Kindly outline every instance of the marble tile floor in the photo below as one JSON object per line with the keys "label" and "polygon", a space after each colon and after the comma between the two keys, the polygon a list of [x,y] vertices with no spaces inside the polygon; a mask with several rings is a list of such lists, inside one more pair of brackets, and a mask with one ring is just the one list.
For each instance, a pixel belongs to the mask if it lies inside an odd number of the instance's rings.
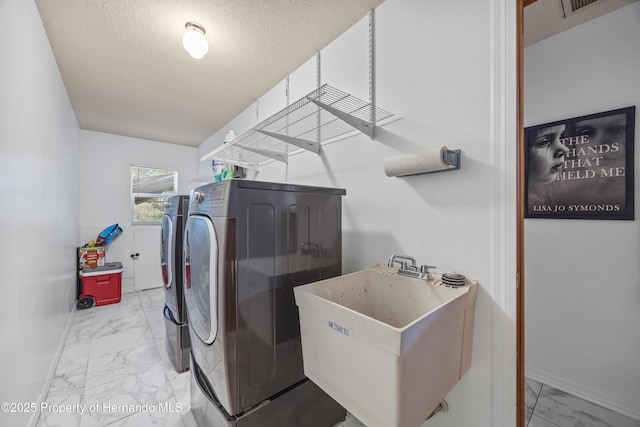
{"label": "marble tile floor", "polygon": [[640,427],[640,421],[628,417],[561,391],[526,377],[525,388],[525,427]]}
{"label": "marble tile floor", "polygon": [[[165,328],[163,315],[164,295],[162,288],[123,294],[120,303],[76,311],[74,318],[45,401],[46,406],[39,419],[37,427],[98,427],[102,426],[117,427],[140,426],[195,427],[196,423],[190,411],[189,383],[190,373],[177,373],[165,350]],[[359,427],[363,426],[349,414],[346,419],[334,427]]]}
{"label": "marble tile floor", "polygon": [[[47,410],[42,412],[37,425],[41,427],[89,427],[104,426],[117,427],[153,425],[171,427],[196,427],[190,410],[189,385],[189,373],[177,373],[168,357],[165,347],[165,329],[163,315],[164,297],[163,288],[149,290],[123,294],[121,303],[81,310],[76,312],[46,399]],[[526,385],[526,427],[640,427],[640,422],[527,378]],[[365,427],[349,414],[346,420],[334,427]]]}
{"label": "marble tile floor", "polygon": [[[164,296],[162,287],[150,290],[123,294],[120,303],[96,307],[76,312],[50,387],[46,399],[47,409],[41,413],[37,426],[85,427],[104,426],[132,426],[155,425],[178,427],[193,427],[195,423],[189,410],[189,373],[179,373],[175,371],[165,349],[165,329],[163,316]],[[63,408],[70,411],[60,413]]]}

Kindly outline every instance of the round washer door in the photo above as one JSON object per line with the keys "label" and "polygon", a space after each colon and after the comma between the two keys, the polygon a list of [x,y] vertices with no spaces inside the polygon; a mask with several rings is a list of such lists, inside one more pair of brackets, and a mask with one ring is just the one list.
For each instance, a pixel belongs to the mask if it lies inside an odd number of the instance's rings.
{"label": "round washer door", "polygon": [[203,342],[210,344],[214,342],[217,332],[217,277],[218,243],[212,222],[205,216],[192,215],[188,217],[185,229],[183,250],[184,260],[184,291],[190,327]]}
{"label": "round washer door", "polygon": [[173,222],[169,215],[163,215],[161,230],[160,254],[162,275],[164,285],[167,289],[170,288],[173,276],[173,266],[174,246],[172,241],[173,231]]}

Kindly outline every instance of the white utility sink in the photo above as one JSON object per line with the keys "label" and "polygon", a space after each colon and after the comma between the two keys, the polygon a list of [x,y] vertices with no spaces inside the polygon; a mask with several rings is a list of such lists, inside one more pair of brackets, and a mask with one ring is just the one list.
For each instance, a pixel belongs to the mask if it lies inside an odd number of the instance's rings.
{"label": "white utility sink", "polygon": [[313,381],[368,427],[419,427],[470,367],[473,337],[474,310],[477,291],[477,282],[467,280],[463,286],[452,288],[441,284],[439,275],[428,281],[397,275],[397,268],[375,265],[366,270],[296,287],[294,293],[299,310],[305,375]]}

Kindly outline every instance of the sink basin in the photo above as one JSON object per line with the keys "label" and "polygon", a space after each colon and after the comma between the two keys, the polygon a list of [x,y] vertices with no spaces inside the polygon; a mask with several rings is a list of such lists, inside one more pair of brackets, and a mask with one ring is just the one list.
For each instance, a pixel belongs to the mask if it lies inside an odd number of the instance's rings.
{"label": "sink basin", "polygon": [[366,270],[296,287],[294,292],[299,311],[305,375],[314,382],[368,427],[419,427],[470,367],[473,337],[474,310],[477,291],[477,282],[467,280],[463,286],[453,288],[442,285],[439,274],[429,281],[397,275],[397,268],[375,265]]}

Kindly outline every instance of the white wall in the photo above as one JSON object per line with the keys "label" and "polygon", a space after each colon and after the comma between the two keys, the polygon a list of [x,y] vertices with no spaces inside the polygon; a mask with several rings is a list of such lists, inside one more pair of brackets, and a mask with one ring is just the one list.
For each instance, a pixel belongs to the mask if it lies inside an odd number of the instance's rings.
{"label": "white wall", "polygon": [[[0,8],[0,197],[2,233],[0,249],[1,292],[3,301],[0,317],[2,348],[0,352],[0,402],[38,402],[51,369],[75,301],[75,249],[78,236],[78,124],[72,109],[34,2],[19,0],[1,0]],[[0,425],[28,425],[32,413],[13,414],[1,412]]]}
{"label": "white wall", "polygon": [[[100,231],[114,223],[118,223],[123,229],[123,233],[114,240],[108,248],[106,254],[107,262],[119,261],[123,263],[123,292],[133,291],[134,264],[129,255],[134,248],[143,255],[149,254],[159,259],[159,246],[160,225],[132,225],[130,166],[143,166],[178,170],[178,194],[188,194],[193,185],[192,181],[197,177],[197,148],[90,131],[80,130],[80,210],[79,214],[80,228],[79,246],[96,238]],[[153,228],[157,230],[152,239],[134,242],[135,227]],[[159,279],[156,286],[162,286]],[[160,270],[158,266],[158,280]]]}
{"label": "white wall", "polygon": [[[396,119],[377,129],[375,141],[362,134],[324,146],[321,156],[305,152],[290,157],[288,166],[277,162],[263,165],[256,179],[347,188],[343,212],[343,273],[348,273],[387,260],[394,253],[411,254],[420,262],[438,266],[438,272],[458,271],[481,282],[477,305],[472,368],[447,397],[451,410],[430,420],[428,426],[464,426],[491,427],[515,425],[515,181],[515,57],[508,54],[515,51],[515,6],[507,1],[472,0],[451,2],[415,0],[388,0],[375,11],[377,105],[395,114]],[[368,18],[364,19],[321,51],[321,81],[363,99],[368,100]],[[385,157],[442,145],[463,150],[462,170],[404,178],[387,178],[382,168]],[[202,156],[221,143],[227,128],[240,132],[257,123],[255,104],[199,147]],[[315,58],[291,74],[291,103],[315,88]],[[283,83],[260,99],[259,111],[275,112],[286,106]],[[201,164],[201,173],[211,170],[209,164]]]}
{"label": "white wall", "polygon": [[[640,272],[640,225],[638,221],[613,221],[529,219],[525,221],[526,327],[526,359],[527,375],[640,420],[640,372],[638,355],[640,350]],[[640,2],[630,5],[531,46],[525,49],[524,74],[524,113],[526,126],[538,124],[640,104],[640,87],[638,83],[640,26]],[[638,143],[639,121],[636,117],[636,148]],[[635,187],[639,188],[640,181],[636,170]],[[638,215],[638,194],[636,190],[636,219]],[[636,166],[640,157],[635,155]]]}

